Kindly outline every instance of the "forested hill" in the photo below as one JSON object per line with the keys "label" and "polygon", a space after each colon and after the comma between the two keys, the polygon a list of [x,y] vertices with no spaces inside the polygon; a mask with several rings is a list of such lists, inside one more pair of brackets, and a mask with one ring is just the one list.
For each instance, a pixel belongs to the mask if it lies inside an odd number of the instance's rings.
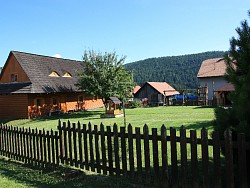
{"label": "forested hill", "polygon": [[176,56],[169,56],[165,57],[151,58],[130,63],[124,65],[126,69],[133,72],[135,82],[140,85],[148,81],[159,82],[166,82],[173,86],[178,90],[185,88],[189,88],[194,89],[198,87],[198,81],[197,77],[196,77],[202,62],[207,59],[214,58],[223,57],[225,52],[221,51],[214,51],[212,52],[207,52],[195,54]]}

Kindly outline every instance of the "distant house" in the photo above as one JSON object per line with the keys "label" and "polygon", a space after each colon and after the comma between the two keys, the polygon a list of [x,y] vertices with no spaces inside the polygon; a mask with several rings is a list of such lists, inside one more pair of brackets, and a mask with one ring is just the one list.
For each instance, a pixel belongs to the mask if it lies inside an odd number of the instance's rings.
{"label": "distant house", "polygon": [[79,61],[65,59],[20,52],[15,51],[11,51],[0,75],[0,118],[31,118],[49,115],[53,113],[57,113],[95,108],[103,106],[102,100],[94,97],[85,95],[84,92],[80,91],[75,85],[79,77],[78,77],[77,72],[84,70],[84,63]]}
{"label": "distant house", "polygon": [[207,101],[204,102],[207,104],[212,104],[215,98],[216,100],[217,98],[217,102],[221,105],[226,105],[224,104],[229,103],[228,96],[229,92],[233,91],[234,89],[231,84],[228,83],[224,78],[224,76],[226,72],[226,64],[223,58],[212,58],[214,59],[209,59],[202,62],[201,66],[197,75],[198,80],[199,78],[200,88],[200,94],[198,90],[198,95],[206,95],[206,97],[204,97]]}
{"label": "distant house", "polygon": [[142,99],[147,98],[149,104],[152,105],[162,105],[167,102],[169,97],[180,93],[177,91],[171,86],[168,83],[164,82],[147,82],[143,84],[143,85],[134,95],[135,98]]}

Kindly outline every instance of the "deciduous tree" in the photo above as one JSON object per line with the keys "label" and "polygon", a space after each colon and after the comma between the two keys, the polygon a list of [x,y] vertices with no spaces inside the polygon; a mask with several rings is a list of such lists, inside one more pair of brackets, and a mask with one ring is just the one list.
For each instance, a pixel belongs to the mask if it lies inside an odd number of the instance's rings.
{"label": "deciduous tree", "polygon": [[125,57],[118,58],[115,52],[111,53],[106,52],[104,53],[97,53],[94,51],[85,51],[83,58],[83,62],[85,65],[85,71],[79,73],[80,78],[78,81],[77,86],[88,94],[90,95],[97,96],[103,100],[104,104],[106,103],[106,99],[110,97],[110,96],[114,96],[118,97],[122,99],[128,96],[132,90],[134,83],[132,73],[125,70],[123,66],[125,59]]}

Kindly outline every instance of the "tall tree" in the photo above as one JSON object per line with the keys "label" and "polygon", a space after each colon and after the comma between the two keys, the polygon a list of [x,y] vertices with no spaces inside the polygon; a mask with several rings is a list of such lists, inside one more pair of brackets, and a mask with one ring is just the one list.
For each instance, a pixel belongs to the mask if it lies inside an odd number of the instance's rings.
{"label": "tall tree", "polygon": [[[232,108],[226,112],[219,111],[217,110],[216,118],[218,119],[220,123],[225,124],[224,128],[230,127],[237,132],[244,132],[250,139],[250,28],[247,21],[245,20],[241,22],[241,27],[235,28],[239,38],[232,37],[230,41],[230,49],[226,54],[224,58],[227,65],[226,75],[225,76],[226,80],[233,84],[236,90],[231,94]],[[248,13],[250,18],[250,10]]]}
{"label": "tall tree", "polygon": [[88,94],[90,95],[97,96],[103,100],[104,104],[106,103],[106,99],[111,96],[115,96],[123,99],[129,95],[132,90],[134,83],[132,73],[125,70],[123,66],[125,59],[125,57],[118,58],[115,52],[111,53],[106,52],[104,53],[97,53],[93,51],[85,51],[83,58],[83,62],[84,62],[86,66],[85,71],[79,74],[80,77],[78,81],[77,86]]}

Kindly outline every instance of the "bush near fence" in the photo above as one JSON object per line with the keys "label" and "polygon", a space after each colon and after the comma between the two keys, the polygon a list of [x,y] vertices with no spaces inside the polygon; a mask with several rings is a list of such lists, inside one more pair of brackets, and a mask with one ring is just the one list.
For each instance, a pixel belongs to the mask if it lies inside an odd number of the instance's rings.
{"label": "bush near fence", "polygon": [[[220,140],[218,132],[213,132],[212,139],[208,138],[207,130],[203,128],[199,139],[196,130],[190,130],[189,138],[186,130],[182,125],[178,135],[176,129],[170,128],[168,131],[164,125],[159,130],[153,127],[150,133],[147,125],[144,126],[142,131],[140,128],[131,126],[118,128],[117,124],[105,127],[102,123],[100,126],[88,124],[65,122],[59,122],[57,131],[52,130],[48,131],[28,128],[21,128],[0,124],[0,154],[9,158],[43,168],[54,167],[65,164],[76,168],[90,170],[99,173],[118,176],[122,175],[145,184],[151,184],[160,185],[166,187],[237,187],[249,187],[249,172],[247,172],[247,165],[246,152],[250,150],[250,143],[245,142],[245,134],[237,134],[237,141],[232,141],[232,135],[230,130],[226,130],[224,140]],[[238,160],[234,162],[234,151],[237,151],[238,156]],[[221,157],[221,149],[225,150],[225,157]]]}

